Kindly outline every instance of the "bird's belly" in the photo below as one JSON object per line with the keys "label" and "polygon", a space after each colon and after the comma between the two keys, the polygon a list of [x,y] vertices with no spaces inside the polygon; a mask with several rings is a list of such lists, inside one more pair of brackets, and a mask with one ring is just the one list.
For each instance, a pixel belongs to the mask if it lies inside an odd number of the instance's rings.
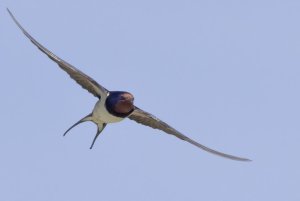
{"label": "bird's belly", "polygon": [[113,116],[115,115],[110,114],[107,110],[105,106],[105,100],[99,100],[96,104],[93,111],[93,119],[95,119],[97,121],[107,123],[112,123],[122,121],[124,118]]}

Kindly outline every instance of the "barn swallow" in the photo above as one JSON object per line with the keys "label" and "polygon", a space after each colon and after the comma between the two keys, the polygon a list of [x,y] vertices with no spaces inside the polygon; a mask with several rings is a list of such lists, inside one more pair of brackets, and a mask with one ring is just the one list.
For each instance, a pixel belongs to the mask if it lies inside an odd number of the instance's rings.
{"label": "barn swallow", "polygon": [[6,9],[16,24],[30,41],[41,51],[45,54],[52,60],[74,80],[82,87],[95,96],[98,100],[94,107],[93,111],[73,125],[64,133],[64,136],[73,128],[79,124],[87,121],[91,121],[97,125],[97,132],[90,147],[91,150],[97,138],[106,126],[108,124],[122,121],[126,118],[136,121],[136,122],[165,132],[165,133],[173,135],[180,139],[188,142],[206,151],[229,159],[241,161],[251,161],[248,159],[235,156],[223,153],[209,148],[195,141],[181,133],[153,115],[141,109],[134,105],[134,97],[131,93],[124,91],[110,91],[99,84],[93,79],[56,55],[50,51],[38,42],[23,28],[10,11],[9,9]]}

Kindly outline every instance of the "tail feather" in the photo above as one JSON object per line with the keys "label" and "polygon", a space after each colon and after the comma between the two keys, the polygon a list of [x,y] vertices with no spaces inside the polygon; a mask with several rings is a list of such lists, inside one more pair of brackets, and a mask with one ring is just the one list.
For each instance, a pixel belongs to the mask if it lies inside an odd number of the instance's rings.
{"label": "tail feather", "polygon": [[63,135],[64,136],[73,128],[79,124],[87,121],[92,121],[92,114],[90,114],[88,115],[77,122],[68,129]]}
{"label": "tail feather", "polygon": [[97,125],[97,132],[94,138],[90,147],[90,149],[92,149],[98,137],[103,130],[106,126],[108,124],[104,123],[98,123],[94,121],[92,117],[92,113],[88,115],[77,122],[68,129],[63,135],[64,136],[73,128],[78,125],[82,123],[87,121],[91,121]]}
{"label": "tail feather", "polygon": [[106,126],[107,124],[106,123],[102,123],[102,124],[97,123],[97,132],[90,147],[90,149],[92,149],[98,137],[103,130]]}

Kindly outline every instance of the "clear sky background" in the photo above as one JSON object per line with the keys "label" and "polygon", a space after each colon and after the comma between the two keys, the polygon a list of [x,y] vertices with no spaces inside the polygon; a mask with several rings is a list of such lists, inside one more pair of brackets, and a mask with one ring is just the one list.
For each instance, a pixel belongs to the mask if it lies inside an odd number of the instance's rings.
{"label": "clear sky background", "polygon": [[[40,1],[28,0],[24,1],[2,0],[0,4],[0,62],[1,70],[0,89],[1,93],[0,178],[0,201],[84,201],[121,201],[184,201],[257,201],[262,200],[283,201],[300,201],[300,134],[300,94],[300,1],[258,0],[245,1],[197,0],[180,1],[162,0],[141,1],[133,0],[92,0],[80,1],[62,0]],[[73,81],[54,63],[29,42],[13,22],[6,11],[6,7],[10,8],[22,25],[42,44],[89,75],[110,90],[125,90],[135,94],[135,104],[152,113],[192,138],[212,148],[231,154],[250,158],[254,162],[247,163],[228,160],[207,153],[185,142],[157,130],[142,126],[130,120],[107,126],[97,141],[93,150],[89,148],[97,128],[91,122],[80,125],[63,138],[64,131],[81,118],[91,112],[97,100]]]}

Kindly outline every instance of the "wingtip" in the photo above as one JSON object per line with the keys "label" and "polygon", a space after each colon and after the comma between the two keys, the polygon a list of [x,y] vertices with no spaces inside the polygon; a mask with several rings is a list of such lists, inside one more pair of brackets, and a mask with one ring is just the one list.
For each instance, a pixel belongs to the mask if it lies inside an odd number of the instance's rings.
{"label": "wingtip", "polygon": [[231,159],[243,162],[252,162],[252,160],[251,159],[243,158],[233,158]]}
{"label": "wingtip", "polygon": [[8,13],[9,13],[10,16],[17,25],[23,30],[24,29],[19,26],[21,26],[18,21],[17,21],[15,17],[9,9],[10,8],[6,8]]}
{"label": "wingtip", "polygon": [[6,10],[11,16],[12,14],[9,9],[10,8],[6,8]]}
{"label": "wingtip", "polygon": [[8,13],[12,16],[12,13],[8,7],[6,9]]}
{"label": "wingtip", "polygon": [[225,158],[231,159],[236,161],[245,162],[252,162],[252,160],[247,158],[243,158],[237,157],[233,156],[235,157],[227,157]]}

